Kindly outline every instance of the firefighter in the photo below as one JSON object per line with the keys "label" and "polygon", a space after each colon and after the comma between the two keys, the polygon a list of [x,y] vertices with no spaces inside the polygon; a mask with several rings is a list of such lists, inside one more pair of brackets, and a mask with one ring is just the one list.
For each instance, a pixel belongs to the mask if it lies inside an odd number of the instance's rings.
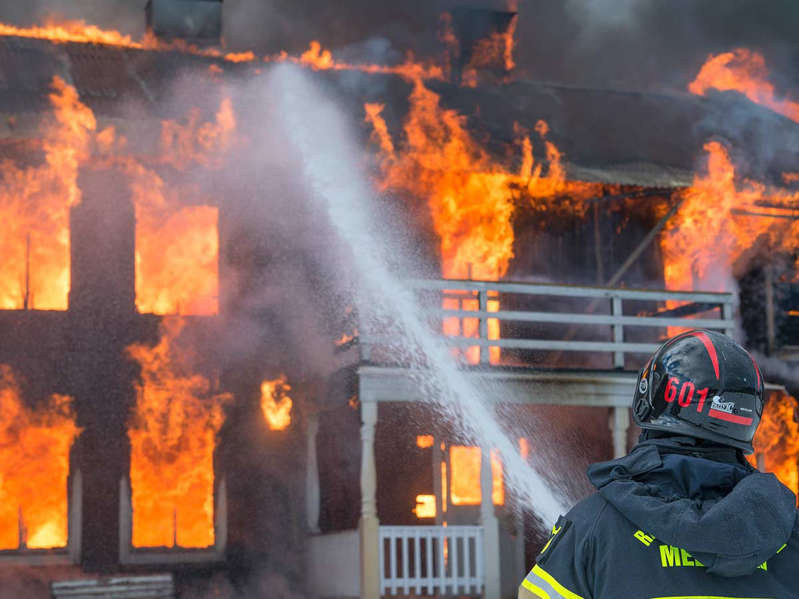
{"label": "firefighter", "polygon": [[750,466],[743,455],[753,453],[752,441],[763,410],[764,382],[755,361],[742,347],[721,333],[697,329],[670,339],[657,350],[638,376],[632,408],[634,420],[642,429],[640,441],[626,457],[592,465],[587,473],[597,492],[578,503],[566,516],[559,517],[534,566],[519,588],[519,599],[678,599],[799,598],[799,530],[795,495],[772,474],[761,473]]}

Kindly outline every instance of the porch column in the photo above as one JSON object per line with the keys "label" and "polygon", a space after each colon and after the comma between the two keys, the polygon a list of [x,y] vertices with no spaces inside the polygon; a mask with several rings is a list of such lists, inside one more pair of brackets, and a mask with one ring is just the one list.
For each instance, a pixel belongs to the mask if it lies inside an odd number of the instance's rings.
{"label": "porch column", "polygon": [[483,550],[485,583],[483,599],[500,599],[501,589],[500,574],[499,524],[495,512],[492,497],[492,475],[490,453],[489,449],[483,448],[481,455],[481,467],[480,472],[481,494],[480,520],[483,530]]}
{"label": "porch column", "polygon": [[319,478],[317,454],[317,436],[319,425],[319,417],[317,412],[311,412],[307,418],[307,456],[306,479],[306,513],[308,530],[313,534],[319,534],[320,495]]}
{"label": "porch column", "polygon": [[360,541],[360,592],[361,599],[380,599],[379,526],[376,505],[376,468],[374,452],[375,429],[377,418],[377,403],[370,401],[366,401],[361,397],[361,415],[362,419],[361,434],[362,453],[361,468],[361,515],[359,523]]}
{"label": "porch column", "polygon": [[616,406],[613,409],[610,419],[610,428],[612,432],[614,459],[619,458],[627,454],[627,435],[630,424],[630,417],[628,408]]}

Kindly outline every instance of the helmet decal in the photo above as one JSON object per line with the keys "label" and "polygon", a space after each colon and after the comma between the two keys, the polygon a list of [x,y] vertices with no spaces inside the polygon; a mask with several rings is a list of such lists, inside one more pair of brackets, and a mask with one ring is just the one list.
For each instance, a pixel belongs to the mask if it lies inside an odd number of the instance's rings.
{"label": "helmet decal", "polygon": [[698,337],[707,350],[712,363],[717,380],[720,380],[719,362],[717,353],[712,341],[705,332],[697,331],[692,333],[692,336]]}

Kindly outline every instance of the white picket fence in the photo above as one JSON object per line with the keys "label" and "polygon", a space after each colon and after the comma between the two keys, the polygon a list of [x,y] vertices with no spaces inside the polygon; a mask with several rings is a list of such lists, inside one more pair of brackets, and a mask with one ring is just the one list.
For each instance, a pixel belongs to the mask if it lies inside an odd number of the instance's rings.
{"label": "white picket fence", "polygon": [[478,595],[482,593],[484,581],[483,563],[483,528],[478,526],[380,526],[379,562],[381,567],[380,580],[381,595],[413,594],[420,595]]}

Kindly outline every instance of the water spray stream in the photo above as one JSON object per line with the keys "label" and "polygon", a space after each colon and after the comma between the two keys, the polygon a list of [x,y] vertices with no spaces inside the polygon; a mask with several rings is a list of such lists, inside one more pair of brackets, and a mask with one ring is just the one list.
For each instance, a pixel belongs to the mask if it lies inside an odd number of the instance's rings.
{"label": "water spray stream", "polygon": [[331,224],[351,252],[352,268],[357,277],[358,290],[355,298],[362,324],[383,330],[390,323],[394,347],[410,364],[409,371],[419,384],[422,396],[437,404],[441,411],[456,421],[462,434],[487,449],[497,449],[501,455],[507,485],[516,495],[524,508],[533,510],[544,523],[554,522],[567,503],[519,454],[518,449],[496,418],[491,398],[503,396],[503,390],[498,385],[479,387],[465,375],[449,352],[444,339],[429,327],[412,292],[394,272],[403,272],[401,258],[391,240],[391,224],[382,221],[384,216],[371,213],[375,193],[359,166],[361,154],[349,122],[337,107],[317,86],[310,75],[289,64],[275,67],[270,76],[271,97],[284,130],[284,137],[298,154],[304,179],[314,200],[327,211]]}

